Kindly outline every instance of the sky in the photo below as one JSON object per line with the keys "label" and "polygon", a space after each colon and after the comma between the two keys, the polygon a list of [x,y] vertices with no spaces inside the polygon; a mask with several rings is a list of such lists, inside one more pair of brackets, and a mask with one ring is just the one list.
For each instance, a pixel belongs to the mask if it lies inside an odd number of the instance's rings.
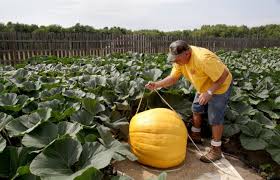
{"label": "sky", "polygon": [[10,22],[17,23],[44,25],[57,24],[65,27],[69,27],[79,23],[83,25],[89,25],[98,29],[106,27],[112,27],[116,26],[132,30],[147,29],[157,29],[162,31],[185,30],[191,30],[199,28],[203,25],[210,25],[221,24],[253,27],[268,24],[280,24],[280,0],[97,0],[7,0],[0,0],[0,22],[5,23]]}

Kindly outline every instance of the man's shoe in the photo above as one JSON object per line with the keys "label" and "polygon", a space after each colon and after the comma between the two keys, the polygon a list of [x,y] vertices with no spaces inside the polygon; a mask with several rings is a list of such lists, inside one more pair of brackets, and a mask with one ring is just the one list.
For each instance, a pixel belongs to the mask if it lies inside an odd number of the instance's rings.
{"label": "man's shoe", "polygon": [[194,143],[198,144],[202,144],[201,133],[199,132],[192,132],[191,130],[190,135],[190,136],[194,142]]}
{"label": "man's shoe", "polygon": [[212,161],[213,162],[222,158],[222,155],[221,146],[211,146],[211,148],[208,152],[208,153],[202,156],[201,157],[200,159],[202,162],[209,163]]}

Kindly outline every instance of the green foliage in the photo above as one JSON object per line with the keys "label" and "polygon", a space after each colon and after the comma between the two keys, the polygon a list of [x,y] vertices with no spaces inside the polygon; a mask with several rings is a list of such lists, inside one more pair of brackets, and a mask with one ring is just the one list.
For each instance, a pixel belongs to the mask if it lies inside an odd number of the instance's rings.
{"label": "green foliage", "polygon": [[[136,157],[129,151],[129,144],[120,142],[127,138],[129,121],[135,113],[142,96],[142,101],[139,111],[157,107],[166,107],[156,93],[144,91],[144,85],[149,81],[156,81],[168,75],[173,65],[166,63],[166,54],[151,55],[132,53],[124,53],[104,57],[72,58],[60,58],[48,57],[33,59],[26,65],[17,68],[10,66],[0,67],[0,111],[0,128],[1,132],[0,141],[0,162],[10,162],[7,166],[0,163],[0,177],[8,179],[14,178],[69,179],[81,179],[85,178],[100,179],[106,175],[103,170],[111,164],[112,160],[120,161],[126,159],[134,161]],[[279,147],[280,127],[279,123],[280,97],[279,65],[280,53],[280,48],[270,48],[225,52],[218,52],[219,57],[227,64],[234,77],[234,86],[225,118],[225,127],[224,136],[239,135],[242,146],[249,150],[266,150],[275,162],[279,163]],[[194,88],[182,78],[177,84],[167,89],[162,88],[159,92],[176,111],[186,120],[191,116],[191,105],[194,95]],[[126,177],[115,176],[114,178],[125,179]],[[164,174],[158,178],[165,178]]]}
{"label": "green foliage", "polygon": [[189,30],[175,31],[166,32],[154,29],[145,29],[132,31],[124,28],[113,26],[115,27],[105,27],[102,29],[97,29],[91,26],[86,25],[82,25],[78,23],[71,27],[67,28],[55,24],[47,26],[40,26],[32,24],[31,25],[25,24],[8,22],[7,24],[0,23],[0,32],[17,32],[36,33],[45,32],[60,33],[69,32],[78,33],[85,32],[90,33],[109,34],[118,35],[129,34],[133,34],[137,35],[140,34],[153,37],[158,37],[162,36],[169,35],[180,38],[182,37],[186,38],[193,37],[201,38],[208,37],[217,37],[230,38],[235,37],[268,38],[280,38],[280,25],[275,24],[271,24],[263,26],[255,27],[250,28],[244,25],[240,26],[228,25],[223,24],[211,25],[202,25],[200,29]]}

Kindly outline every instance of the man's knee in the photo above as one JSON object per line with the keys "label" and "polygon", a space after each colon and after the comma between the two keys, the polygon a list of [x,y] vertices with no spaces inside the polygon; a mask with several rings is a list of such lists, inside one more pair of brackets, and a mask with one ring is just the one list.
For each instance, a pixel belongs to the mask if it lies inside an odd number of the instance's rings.
{"label": "man's knee", "polygon": [[202,113],[197,112],[193,112],[193,118],[197,119],[201,119],[202,117]]}

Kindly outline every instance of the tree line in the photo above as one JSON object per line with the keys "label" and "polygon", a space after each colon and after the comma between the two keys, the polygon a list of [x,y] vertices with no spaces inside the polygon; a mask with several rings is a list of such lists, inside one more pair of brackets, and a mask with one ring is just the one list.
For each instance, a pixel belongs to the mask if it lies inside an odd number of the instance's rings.
{"label": "tree line", "polygon": [[108,34],[113,34],[117,35],[126,34],[142,34],[150,36],[163,36],[168,35],[182,37],[216,37],[231,38],[235,37],[264,38],[280,38],[280,25],[276,24],[272,24],[255,27],[248,27],[244,25],[240,26],[220,24],[214,25],[204,25],[197,29],[189,30],[172,31],[166,32],[154,29],[150,30],[151,29],[135,30],[134,31],[119,27],[105,27],[101,29],[97,29],[91,26],[87,25],[82,25],[78,23],[71,27],[66,28],[59,25],[51,25],[45,26],[43,25],[39,26],[34,24],[28,25],[30,24],[15,23],[9,22],[7,23],[0,23],[0,32],[24,32],[28,33],[51,32],[55,33],[72,32],[76,33],[81,32],[86,32]]}

